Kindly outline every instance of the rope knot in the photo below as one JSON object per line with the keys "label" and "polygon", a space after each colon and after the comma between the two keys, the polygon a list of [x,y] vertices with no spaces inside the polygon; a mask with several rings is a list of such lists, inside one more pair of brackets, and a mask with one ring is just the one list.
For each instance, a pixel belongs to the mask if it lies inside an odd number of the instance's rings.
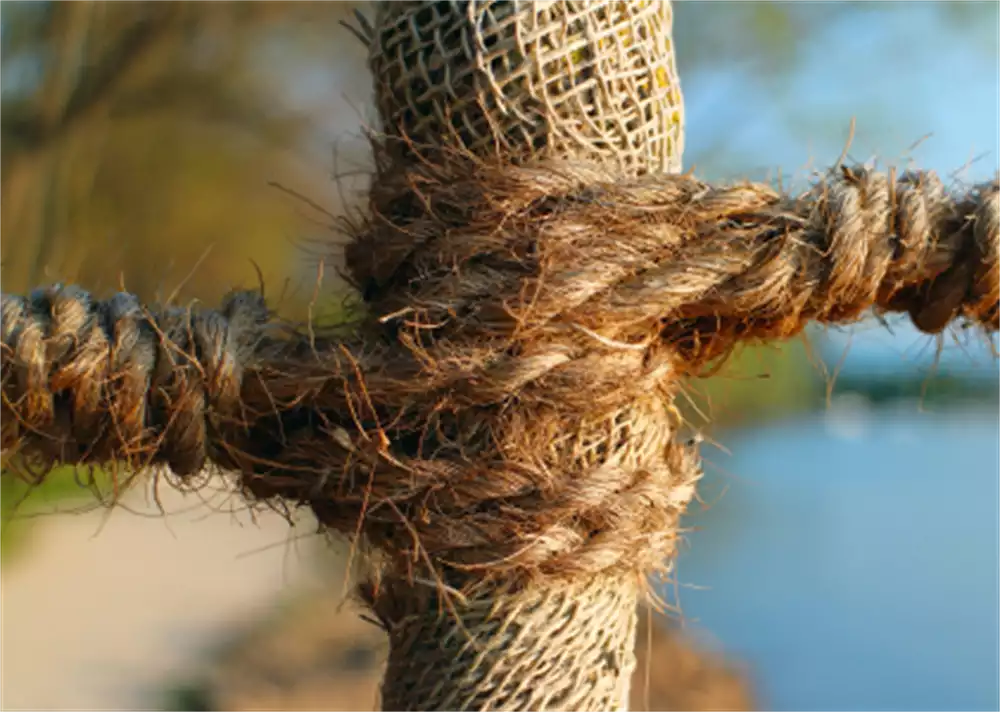
{"label": "rope knot", "polygon": [[349,273],[367,291],[369,312],[346,342],[293,330],[266,339],[268,314],[259,295],[233,294],[220,311],[146,310],[129,294],[98,303],[76,288],[59,287],[3,302],[4,441],[59,462],[166,464],[179,474],[192,473],[210,461],[239,474],[243,492],[310,506],[324,525],[377,544],[397,572],[461,588],[471,581],[618,575],[667,565],[676,545],[680,517],[701,474],[696,445],[675,440],[681,421],[672,403],[683,378],[710,370],[741,341],[791,336],[811,321],[842,324],[872,310],[910,313],[918,327],[934,332],[954,317],[997,330],[998,187],[994,182],[959,196],[946,191],[932,174],[885,175],[861,167],[823,176],[809,191],[791,198],[759,185],[712,186],[689,176],[607,174],[595,165],[542,160],[517,165],[464,158],[452,162],[397,166],[383,160],[366,221],[347,225]]}

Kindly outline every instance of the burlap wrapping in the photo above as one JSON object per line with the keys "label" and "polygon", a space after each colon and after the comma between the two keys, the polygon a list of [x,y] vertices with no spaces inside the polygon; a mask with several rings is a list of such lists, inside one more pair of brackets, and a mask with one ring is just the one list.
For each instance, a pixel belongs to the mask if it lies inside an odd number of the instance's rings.
{"label": "burlap wrapping", "polygon": [[629,174],[680,170],[683,147],[683,104],[673,51],[671,6],[668,1],[646,0],[603,2],[564,0],[545,2],[452,2],[383,2],[378,10],[371,59],[379,110],[386,133],[404,135],[425,153],[445,146],[467,149],[478,155],[494,153],[510,160],[531,156],[566,157],[594,160]]}
{"label": "burlap wrapping", "polygon": [[[181,486],[211,463],[228,473],[247,500],[310,508],[322,525],[380,551],[367,597],[394,641],[383,703],[389,709],[623,709],[626,704],[635,597],[641,577],[673,557],[682,513],[701,473],[696,444],[678,438],[679,419],[672,403],[684,377],[702,375],[742,342],[790,338],[811,323],[850,323],[871,311],[908,313],[917,328],[936,335],[957,319],[986,332],[1000,330],[1000,183],[995,181],[953,194],[932,173],[880,174],[866,167],[838,166],[797,198],[760,185],[716,186],[659,171],[680,163],[679,87],[651,103],[638,85],[671,63],[667,4],[491,3],[398,3],[383,7],[369,37],[385,134],[373,140],[376,169],[366,212],[345,225],[347,272],[369,307],[351,332],[290,325],[271,315],[260,293],[234,293],[219,310],[147,307],[127,293],[100,301],[82,289],[60,285],[2,299],[2,448],[34,483],[59,463],[110,468],[117,493],[133,480],[115,474],[163,464]],[[604,23],[633,17],[631,40],[610,52]],[[516,112],[505,108],[517,85],[517,76],[527,97]],[[562,89],[539,94],[545,76]]]}
{"label": "burlap wrapping", "polygon": [[636,664],[634,651],[639,587],[636,580],[599,577],[558,584],[543,584],[498,595],[495,590],[471,597],[443,597],[431,587],[408,588],[397,582],[398,589],[369,603],[385,622],[390,638],[390,656],[382,690],[382,707],[387,710],[617,710],[627,708],[630,683]]}
{"label": "burlap wrapping", "polygon": [[[459,151],[511,161],[544,158],[591,160],[622,176],[680,171],[683,147],[683,104],[672,45],[672,9],[669,1],[596,2],[563,0],[552,2],[381,2],[369,53],[383,133],[405,140],[381,144],[401,161],[438,160],[441,151]],[[520,591],[488,593],[449,612],[436,599],[422,598],[425,608],[385,616],[392,646],[383,692],[383,709],[532,709],[615,710],[628,708],[635,630],[636,588],[627,575],[590,582],[581,577],[568,583],[546,583]],[[628,423],[627,412],[615,417]]]}

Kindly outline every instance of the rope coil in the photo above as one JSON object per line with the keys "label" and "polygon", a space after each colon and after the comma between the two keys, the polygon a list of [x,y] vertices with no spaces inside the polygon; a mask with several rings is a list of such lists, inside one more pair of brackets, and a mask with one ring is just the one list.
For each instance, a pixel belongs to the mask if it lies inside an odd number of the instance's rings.
{"label": "rope coil", "polygon": [[58,285],[33,292],[28,299],[6,294],[2,298],[4,359],[3,391],[21,393],[17,409],[5,410],[4,447],[8,447],[6,432],[19,430],[47,435],[37,443],[52,462],[86,462],[133,461],[133,455],[156,453],[150,464],[162,462],[180,476],[200,471],[213,458],[213,448],[230,434],[228,426],[238,415],[243,370],[251,366],[269,315],[260,295],[240,292],[229,297],[220,311],[195,312],[174,307],[149,316],[134,295],[120,292],[107,301],[96,301],[80,287]]}

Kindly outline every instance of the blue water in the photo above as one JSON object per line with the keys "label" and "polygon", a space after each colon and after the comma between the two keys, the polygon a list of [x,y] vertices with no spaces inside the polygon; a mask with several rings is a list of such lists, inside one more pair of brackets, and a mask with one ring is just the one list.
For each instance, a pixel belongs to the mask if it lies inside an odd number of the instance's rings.
{"label": "blue water", "polygon": [[687,546],[679,561],[680,604],[688,624],[749,666],[762,708],[778,710],[978,710],[999,708],[998,601],[1000,421],[996,412],[921,413],[909,406],[890,412],[848,406],[772,427],[722,436],[731,456],[704,446],[708,473],[701,493],[711,508],[688,517],[687,525],[701,529],[687,534]]}
{"label": "blue water", "polygon": [[885,320],[891,328],[884,328],[872,319],[848,326],[813,330],[811,339],[823,361],[843,376],[856,376],[883,381],[887,379],[939,377],[982,380],[984,386],[996,390],[1000,344],[997,334],[985,334],[981,330],[954,328],[946,332],[939,338],[920,333],[908,318],[898,315],[889,315]]}

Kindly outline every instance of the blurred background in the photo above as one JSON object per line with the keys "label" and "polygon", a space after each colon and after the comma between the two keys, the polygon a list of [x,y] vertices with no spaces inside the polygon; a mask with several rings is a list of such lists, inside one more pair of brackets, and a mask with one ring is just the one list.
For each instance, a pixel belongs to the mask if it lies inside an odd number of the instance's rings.
{"label": "blurred background", "polygon": [[[744,350],[717,377],[688,386],[691,424],[703,433],[707,474],[692,512],[676,578],[662,592],[680,612],[656,621],[649,655],[643,634],[633,709],[998,709],[998,580],[1000,429],[996,340],[958,330],[935,339],[920,335],[901,320],[810,332],[805,340]],[[362,45],[337,23],[364,3],[9,2],[0,3],[2,158],[2,288],[9,293],[64,279],[105,294],[123,286],[146,299],[216,302],[229,288],[256,286],[260,269],[271,302],[286,316],[303,316],[322,271],[322,307],[335,317],[341,298],[334,216],[359,206],[368,163],[361,127],[374,121]],[[5,478],[2,483],[2,701],[4,709],[372,709],[384,642],[344,599],[345,548],[319,535],[305,515],[292,529],[272,511],[251,511],[224,494],[161,492],[165,517],[149,494],[137,492],[114,512],[94,507],[77,474],[65,471],[31,492]],[[849,159],[937,170],[956,189],[997,174],[1000,122],[998,6],[996,2],[836,3],[676,3],[675,37],[687,110],[687,163],[705,178],[773,180],[794,191],[840,156],[856,118]]]}

